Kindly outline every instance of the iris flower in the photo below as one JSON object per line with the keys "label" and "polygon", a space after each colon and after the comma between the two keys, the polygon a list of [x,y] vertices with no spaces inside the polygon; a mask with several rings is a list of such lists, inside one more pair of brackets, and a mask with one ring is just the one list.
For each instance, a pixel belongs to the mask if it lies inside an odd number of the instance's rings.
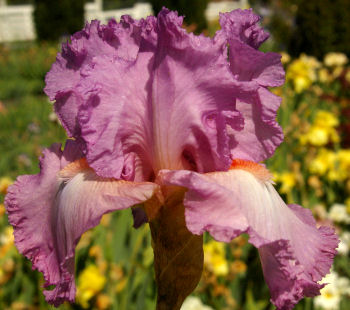
{"label": "iris flower", "polygon": [[[46,287],[53,285],[53,289],[44,291],[47,301],[57,306],[66,300],[73,302],[75,294],[74,273],[75,246],[84,232],[98,224],[103,214],[132,207],[136,227],[146,222],[150,222],[155,250],[156,277],[159,285],[158,304],[165,303],[160,309],[177,309],[199,280],[200,274],[192,275],[198,280],[184,293],[166,296],[163,286],[170,286],[175,291],[188,282],[183,280],[180,286],[174,284],[178,278],[191,278],[193,268],[201,269],[203,259],[201,235],[207,230],[218,241],[228,242],[243,233],[249,233],[249,242],[258,248],[265,280],[271,291],[271,300],[278,309],[291,309],[303,296],[316,296],[324,285],[318,283],[330,270],[338,240],[332,228],[326,227],[317,228],[310,211],[297,205],[286,205],[275,190],[268,170],[260,162],[270,157],[283,139],[283,133],[275,118],[281,99],[270,92],[268,88],[283,85],[284,73],[279,54],[262,52],[257,49],[269,35],[257,25],[259,17],[250,10],[237,10],[220,15],[221,29],[211,38],[186,32],[182,27],[183,18],[164,8],[157,17],[135,20],[125,15],[119,23],[112,20],[105,26],[94,20],[64,44],[46,79],[45,93],[55,102],[55,111],[70,138],[66,143],[64,151],[58,143],[44,151],[40,161],[40,174],[22,176],[9,188],[6,203],[10,223],[14,226],[15,240],[18,250],[33,262],[33,267],[43,273]],[[174,268],[180,272],[165,276],[164,268],[173,257],[179,244],[186,256]],[[196,250],[197,255],[186,254]]]}

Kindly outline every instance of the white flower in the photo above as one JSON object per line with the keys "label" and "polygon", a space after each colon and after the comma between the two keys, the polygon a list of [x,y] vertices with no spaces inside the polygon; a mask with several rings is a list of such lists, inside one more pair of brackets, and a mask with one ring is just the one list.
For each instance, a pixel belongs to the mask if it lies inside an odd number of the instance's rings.
{"label": "white flower", "polygon": [[331,285],[327,285],[326,287],[321,290],[321,295],[315,297],[314,299],[314,303],[316,307],[319,307],[323,309],[330,310],[338,310],[341,297],[340,293],[332,286]]}
{"label": "white flower", "polygon": [[330,209],[329,213],[329,217],[332,221],[336,222],[349,224],[350,222],[350,215],[347,213],[346,206],[342,204],[334,204]]}
{"label": "white flower", "polygon": [[317,296],[314,298],[314,302],[315,306],[323,309],[330,310],[336,310],[339,308],[339,304],[341,299],[341,293],[336,284],[338,279],[338,275],[334,272],[332,272],[325,277],[318,283],[328,283],[324,288],[320,290],[321,295]]}
{"label": "white flower", "polygon": [[349,253],[350,245],[350,232],[345,232],[339,237],[340,241],[340,242],[337,249],[338,253],[345,256],[346,255]]}
{"label": "white flower", "polygon": [[202,302],[198,297],[190,296],[184,302],[180,310],[212,310],[214,309],[202,303]]}
{"label": "white flower", "polygon": [[339,305],[341,300],[342,295],[350,295],[350,283],[349,279],[344,277],[340,277],[336,272],[332,271],[318,283],[323,284],[328,284],[324,288],[320,290],[321,295],[314,298],[314,303],[317,308],[321,308],[327,310],[335,310],[339,309]]}
{"label": "white flower", "polygon": [[341,66],[345,65],[348,61],[348,59],[346,55],[342,53],[338,53],[332,52],[325,55],[324,62],[326,66]]}

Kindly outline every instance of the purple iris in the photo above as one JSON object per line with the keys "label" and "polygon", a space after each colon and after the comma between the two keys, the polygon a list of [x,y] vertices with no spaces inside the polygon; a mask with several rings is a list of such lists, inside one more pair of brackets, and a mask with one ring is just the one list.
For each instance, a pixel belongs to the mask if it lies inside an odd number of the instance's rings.
{"label": "purple iris", "polygon": [[97,225],[104,213],[133,207],[136,223],[141,224],[157,211],[157,207],[142,207],[142,203],[157,200],[159,205],[175,192],[168,187],[186,189],[183,201],[186,224],[189,231],[197,235],[207,231],[217,240],[227,242],[243,233],[249,233],[250,243],[258,248],[265,278],[271,292],[271,299],[278,309],[291,309],[303,296],[316,296],[323,285],[317,283],[329,272],[335,254],[338,240],[332,228],[324,227],[317,228],[310,211],[296,205],[286,205],[273,187],[269,172],[259,162],[269,158],[283,139],[283,133],[275,118],[281,99],[270,92],[267,88],[283,85],[284,71],[278,54],[261,52],[257,49],[269,36],[257,24],[260,18],[249,10],[238,10],[220,15],[221,28],[212,39],[186,32],[182,27],[183,18],[164,8],[158,16],[137,21],[125,15],[119,23],[112,21],[105,27],[96,20],[71,37],[71,42],[65,44],[47,76],[45,92],[55,103],[55,111],[72,140],[68,140],[64,150],[57,144],[45,150],[40,161],[41,172],[36,175],[20,176],[10,190],[5,200],[10,222],[14,227],[16,245],[20,252],[32,261],[33,267],[44,274],[46,286],[54,285],[55,289],[44,291],[47,301],[57,306],[66,300],[73,302],[75,295],[74,272],[74,251],[80,237],[87,230]]}

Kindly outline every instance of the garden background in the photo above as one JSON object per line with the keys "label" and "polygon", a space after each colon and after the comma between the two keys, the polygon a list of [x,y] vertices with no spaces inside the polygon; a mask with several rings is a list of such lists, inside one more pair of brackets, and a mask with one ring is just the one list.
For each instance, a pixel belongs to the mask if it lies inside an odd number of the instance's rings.
{"label": "garden background", "polygon": [[[278,120],[284,129],[285,140],[266,165],[273,173],[278,191],[288,203],[298,203],[312,211],[319,225],[334,225],[341,240],[333,269],[324,281],[330,284],[321,291],[322,295],[312,299],[305,298],[295,309],[350,309],[350,270],[349,259],[350,237],[350,82],[350,2],[345,0],[294,0],[250,0],[250,4],[256,12],[264,17],[262,24],[272,33],[272,39],[262,46],[263,50],[280,52],[286,71],[286,84],[272,90],[284,99],[278,113]],[[52,104],[43,93],[45,75],[54,61],[64,33],[72,33],[83,27],[82,7],[84,1],[49,1],[42,0],[28,1],[12,0],[7,3],[35,3],[38,41],[4,43],[0,44],[0,309],[52,309],[45,301],[42,292],[43,278],[39,272],[31,270],[31,263],[16,251],[13,241],[12,229],[8,223],[3,201],[8,186],[21,174],[33,174],[38,172],[38,158],[44,148],[57,141],[65,142],[66,136],[53,112]],[[134,310],[154,309],[156,294],[153,266],[153,257],[149,227],[145,225],[136,230],[132,228],[132,219],[130,210],[104,216],[100,225],[84,234],[77,247],[76,276],[78,289],[76,305],[64,304],[58,309],[111,309]],[[238,237],[228,245],[216,242],[205,235],[205,268],[200,284],[184,305],[182,310],[227,309],[262,310],[275,309],[270,303],[268,288],[264,282],[257,250],[247,243],[247,236]],[[186,15],[186,21],[189,29],[211,35],[219,28],[218,21],[206,22],[203,14],[207,1],[154,1],[152,6],[155,12],[165,5]],[[104,2],[105,7],[119,7],[131,5],[136,1],[109,0]],[[61,12],[60,23],[70,28],[56,28],[51,12]],[[53,36],[50,27],[57,30]],[[55,2],[57,7],[49,9]]]}

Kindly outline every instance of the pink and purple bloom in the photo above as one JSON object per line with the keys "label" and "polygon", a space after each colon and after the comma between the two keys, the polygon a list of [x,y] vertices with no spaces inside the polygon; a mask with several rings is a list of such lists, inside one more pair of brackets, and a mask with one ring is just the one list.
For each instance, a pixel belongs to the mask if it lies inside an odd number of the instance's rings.
{"label": "pink and purple bloom", "polygon": [[281,99],[270,92],[268,88],[283,85],[284,73],[279,54],[262,52],[257,49],[268,37],[267,33],[257,25],[259,18],[249,10],[238,10],[220,15],[221,28],[212,39],[186,32],[182,27],[183,18],[164,8],[157,17],[150,17],[138,21],[124,15],[119,23],[111,20],[106,26],[94,21],[71,37],[71,42],[65,44],[47,76],[45,92],[55,103],[55,111],[70,138],[63,149],[57,144],[44,151],[40,161],[40,174],[20,176],[10,188],[6,200],[10,223],[14,226],[15,242],[19,251],[33,262],[33,267],[43,273],[47,286],[54,285],[54,290],[45,290],[46,301],[57,306],[66,300],[73,302],[75,297],[74,264],[75,247],[84,232],[98,224],[103,214],[132,207],[136,227],[156,217],[159,206],[153,209],[148,202],[157,200],[159,205],[177,190],[185,190],[183,202],[187,229],[196,236],[208,231],[217,241],[229,242],[242,233],[249,233],[249,242],[258,248],[265,278],[271,293],[271,300],[278,309],[290,309],[304,296],[316,296],[324,285],[317,283],[329,272],[336,250],[338,239],[330,227],[317,227],[310,211],[297,205],[286,205],[273,187],[270,173],[260,162],[270,157],[283,139],[283,133],[275,118]]}

